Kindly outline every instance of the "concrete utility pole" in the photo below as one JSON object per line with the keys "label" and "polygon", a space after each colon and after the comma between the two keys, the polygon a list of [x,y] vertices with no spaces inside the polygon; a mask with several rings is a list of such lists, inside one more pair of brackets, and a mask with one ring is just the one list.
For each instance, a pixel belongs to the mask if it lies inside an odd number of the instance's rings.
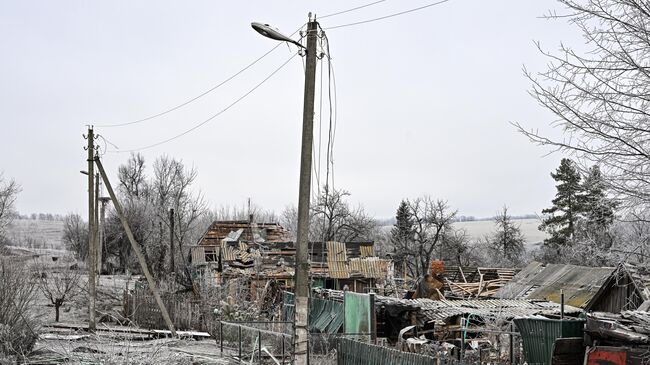
{"label": "concrete utility pole", "polygon": [[121,222],[138,260],[142,270],[147,280],[149,287],[153,294],[162,316],[167,325],[170,330],[172,336],[176,338],[176,331],[168,312],[160,296],[159,292],[147,265],[140,246],[134,237],[131,229],[123,213],[123,209],[116,196],[109,181],[102,164],[98,156],[95,161],[110,197],[112,199],[115,210]]}
{"label": "concrete utility pole", "polygon": [[303,116],[301,158],[299,188],[298,217],[295,280],[295,325],[294,332],[295,365],[304,365],[308,364],[308,313],[309,279],[310,268],[308,260],[310,192],[311,184],[312,154],[313,128],[316,66],[317,60],[317,32],[318,24],[315,19],[311,20],[311,14],[307,27],[307,40]]}
{"label": "concrete utility pole", "polygon": [[174,209],[170,208],[169,212],[170,226],[170,267],[171,265],[170,271],[171,273],[175,273],[175,268],[174,247]]}
{"label": "concrete utility pole", "polygon": [[88,219],[89,229],[88,258],[88,276],[89,298],[88,304],[89,318],[89,330],[94,331],[96,327],[95,309],[96,293],[95,269],[96,267],[95,261],[96,257],[95,246],[96,231],[95,222],[96,222],[95,215],[96,200],[95,199],[94,166],[94,133],[92,127],[89,127],[87,138],[88,144],[87,148],[88,174],[88,199],[89,215]]}

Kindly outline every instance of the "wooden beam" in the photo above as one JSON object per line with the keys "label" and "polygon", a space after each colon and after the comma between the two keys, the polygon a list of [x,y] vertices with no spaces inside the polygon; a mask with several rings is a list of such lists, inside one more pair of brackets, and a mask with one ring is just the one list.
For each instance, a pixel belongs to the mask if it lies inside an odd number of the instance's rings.
{"label": "wooden beam", "polygon": [[145,259],[139,244],[135,239],[127,220],[124,215],[122,207],[117,198],[113,190],[99,157],[95,157],[95,162],[99,170],[108,192],[113,202],[114,207],[130,241],[132,248],[136,255],[142,270],[147,280],[149,286],[155,298],[156,302],[167,325],[173,337],[178,337],[168,312],[161,298],[156,285],[146,263]]}

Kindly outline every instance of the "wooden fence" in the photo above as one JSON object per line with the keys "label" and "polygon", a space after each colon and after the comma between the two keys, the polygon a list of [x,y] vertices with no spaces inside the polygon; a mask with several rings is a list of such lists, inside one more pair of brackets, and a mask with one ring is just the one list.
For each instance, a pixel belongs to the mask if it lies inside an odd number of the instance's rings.
{"label": "wooden fence", "polygon": [[[164,294],[161,296],[172,321],[177,330],[189,330],[208,331],[209,329],[199,300],[195,299],[192,293],[185,294]],[[137,289],[130,293],[125,293],[124,308],[124,315],[140,327],[151,329],[168,329],[153,296],[148,290]]]}

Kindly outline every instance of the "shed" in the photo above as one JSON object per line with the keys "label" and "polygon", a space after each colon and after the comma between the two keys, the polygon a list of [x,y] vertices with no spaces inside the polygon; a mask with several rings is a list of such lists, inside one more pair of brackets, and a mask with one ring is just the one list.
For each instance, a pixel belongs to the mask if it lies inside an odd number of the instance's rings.
{"label": "shed", "polygon": [[594,311],[616,313],[620,313],[627,310],[636,310],[645,302],[650,300],[650,292],[649,288],[650,280],[650,275],[648,275],[648,269],[644,267],[636,267],[629,264],[621,263],[617,267],[608,277],[585,309],[588,311]]}
{"label": "shed", "polygon": [[521,299],[544,300],[560,303],[561,299],[561,291],[564,291],[565,303],[572,306],[585,309],[600,290],[601,288],[616,269],[611,267],[589,267],[565,264],[551,264],[545,265],[538,262],[532,262],[496,293],[496,297],[504,299]]}

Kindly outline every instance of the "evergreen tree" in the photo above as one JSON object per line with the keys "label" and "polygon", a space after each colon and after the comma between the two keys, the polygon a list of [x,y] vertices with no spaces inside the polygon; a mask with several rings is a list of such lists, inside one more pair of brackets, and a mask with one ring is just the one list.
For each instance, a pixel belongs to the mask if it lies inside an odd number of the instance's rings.
{"label": "evergreen tree", "polygon": [[514,264],[518,263],[524,250],[524,242],[525,240],[519,226],[513,222],[512,217],[508,214],[508,210],[507,206],[504,206],[502,212],[493,218],[497,229],[492,238],[492,245],[509,263]]}
{"label": "evergreen tree", "polygon": [[557,191],[555,197],[552,201],[552,206],[541,211],[546,215],[538,229],[546,231],[552,236],[544,241],[544,244],[559,247],[573,244],[577,224],[584,209],[584,191],[581,182],[581,176],[574,162],[567,158],[563,158],[558,168],[555,173],[551,173],[551,177],[558,182],[556,186]]}
{"label": "evergreen tree", "polygon": [[613,224],[615,217],[615,211],[617,204],[615,201],[607,197],[607,189],[599,167],[596,165],[589,169],[588,173],[582,185],[584,193],[584,230],[583,234],[586,238],[590,238],[602,247],[608,247],[612,245],[612,240],[609,234],[609,227]]}
{"label": "evergreen tree", "polygon": [[390,232],[390,239],[393,244],[394,250],[394,258],[396,269],[401,271],[403,262],[406,260],[406,254],[408,246],[413,240],[414,233],[413,229],[414,221],[411,210],[406,201],[402,200],[396,212],[396,222]]}
{"label": "evergreen tree", "polygon": [[614,211],[617,206],[615,201],[607,197],[606,191],[607,189],[599,167],[596,165],[589,169],[588,175],[586,177],[583,184],[583,188],[585,195],[584,207],[585,213],[585,218],[588,224],[594,228],[603,229],[609,228],[614,221],[615,216]]}

